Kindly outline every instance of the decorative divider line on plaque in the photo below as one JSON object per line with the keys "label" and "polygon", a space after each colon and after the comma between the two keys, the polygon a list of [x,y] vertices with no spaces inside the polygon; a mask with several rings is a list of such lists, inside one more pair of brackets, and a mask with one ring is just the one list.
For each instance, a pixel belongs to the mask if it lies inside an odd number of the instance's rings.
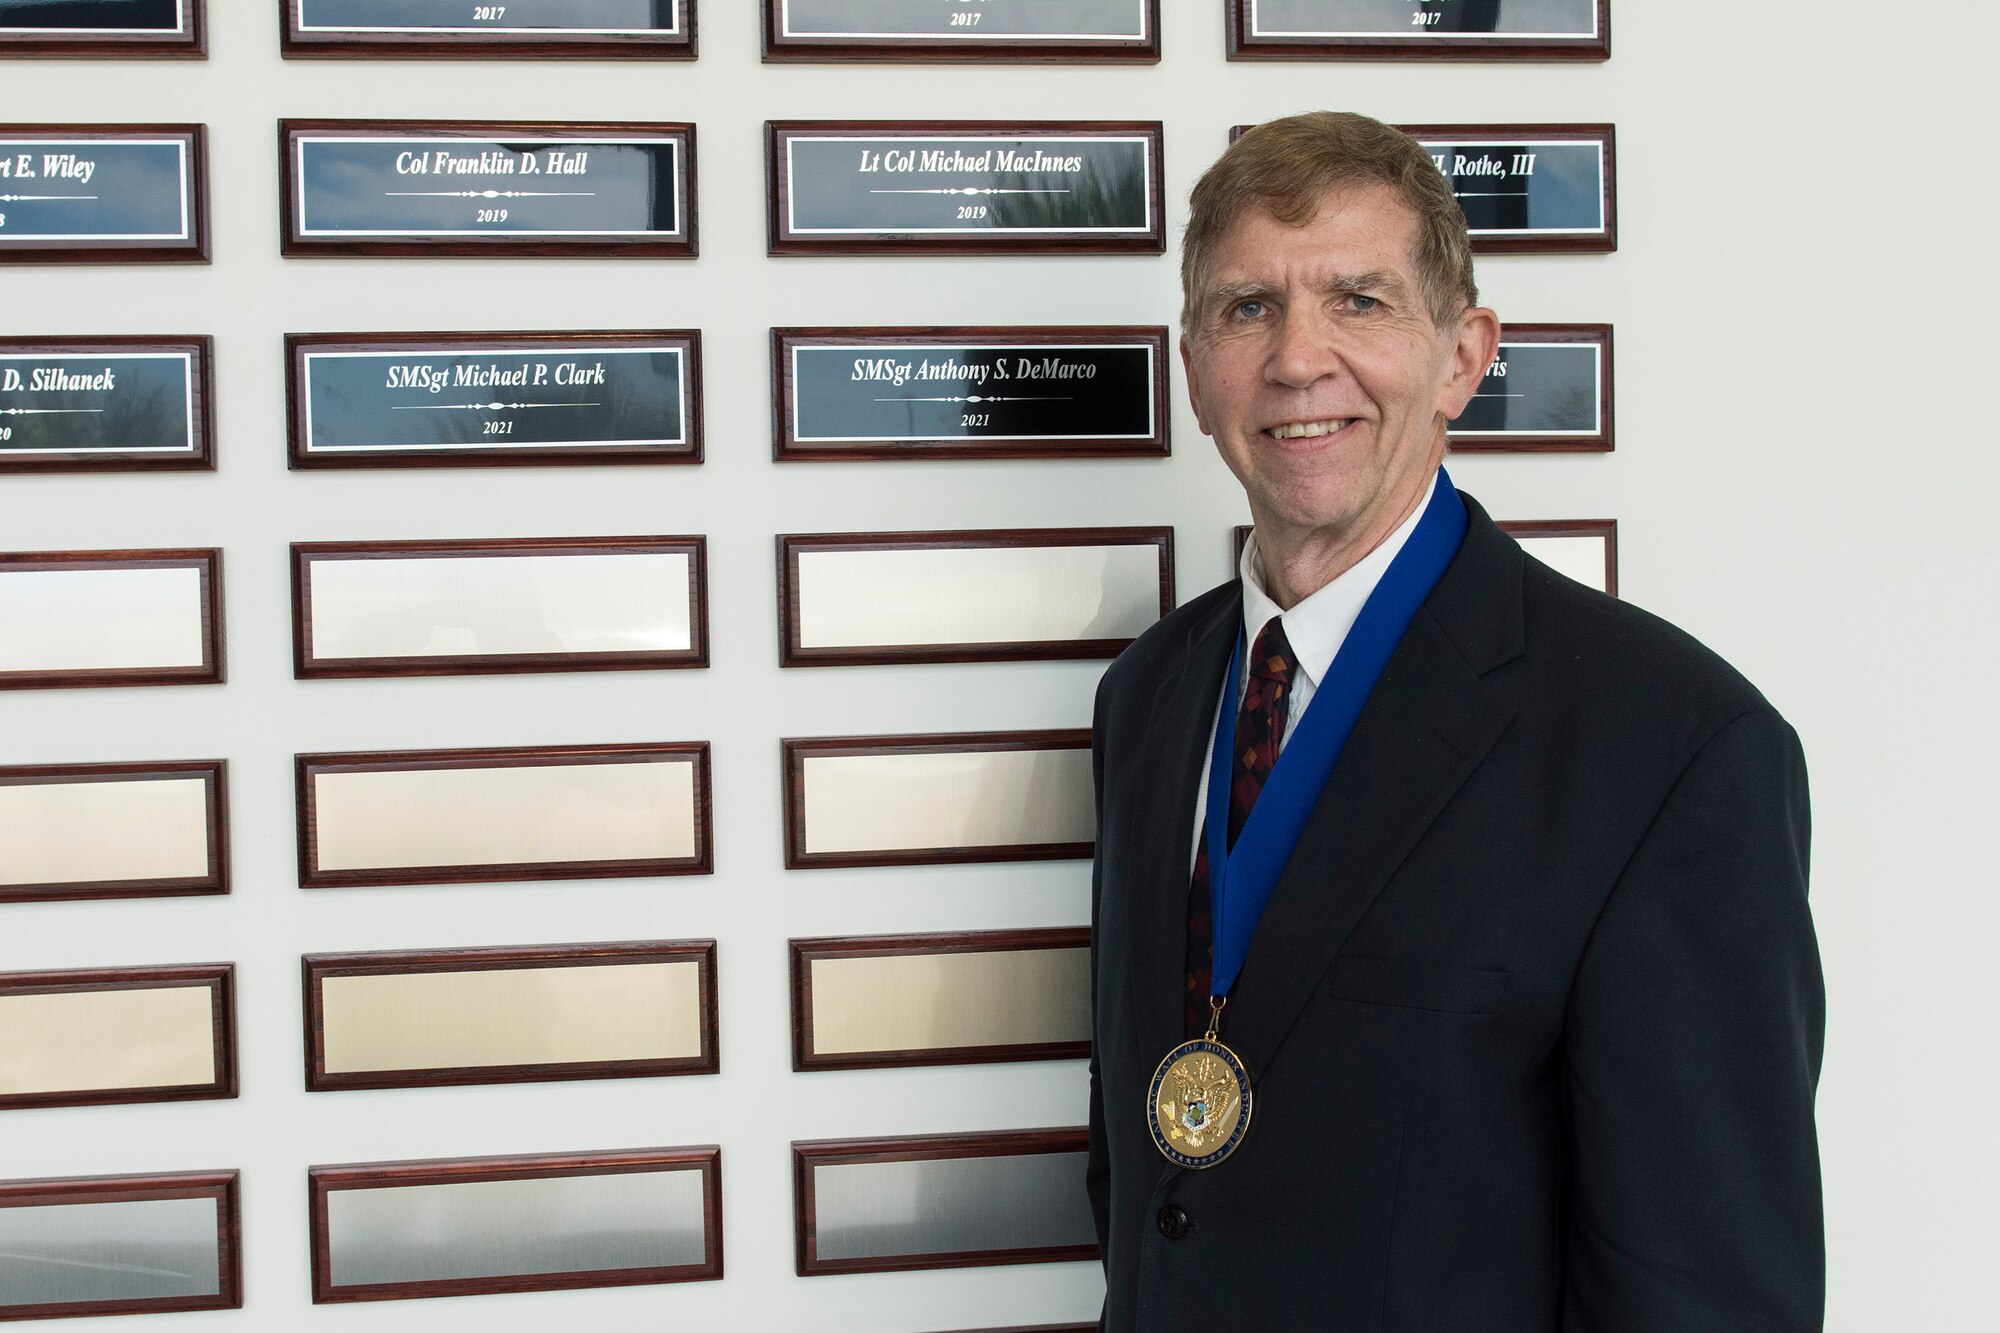
{"label": "decorative divider line on plaque", "polygon": [[1229,59],[1328,59],[1602,61],[1610,56],[1610,0],[1226,0]]}
{"label": "decorative divider line on plaque", "polygon": [[237,1085],[233,963],[0,973],[0,1110],[235,1098]]}
{"label": "decorative divider line on plaque", "polygon": [[983,0],[976,7],[950,0],[763,0],[764,61],[1031,62],[1157,62],[1160,54],[1159,0]]}
{"label": "decorative divider line on plaque", "polygon": [[533,0],[486,4],[460,0],[396,0],[386,21],[383,0],[279,0],[284,12],[282,47],[285,58],[693,59],[696,54],[696,0],[565,0],[559,6]]}
{"label": "decorative divider line on plaque", "polygon": [[7,1255],[7,1281],[0,1282],[0,1321],[235,1308],[243,1306],[239,1173],[229,1170],[0,1181],[0,1254]]}
{"label": "decorative divider line on plaque", "polygon": [[220,550],[210,548],[49,552],[0,552],[0,689],[221,683],[224,678],[224,637]]}
{"label": "decorative divider line on plaque", "polygon": [[206,127],[192,124],[0,124],[0,263],[208,263]]}
{"label": "decorative divider line on plaque", "polygon": [[0,767],[0,902],[205,895],[229,893],[226,761],[208,760],[42,765]]}
{"label": "decorative divider line on plaque", "polygon": [[206,336],[82,336],[74,337],[0,337],[0,472],[214,470],[212,338]]}
{"label": "decorative divider line on plaque", "polygon": [[116,0],[112,2],[52,3],[48,0],[0,0],[0,58],[67,56],[95,59],[140,58],[206,58],[204,0]]}
{"label": "decorative divider line on plaque", "polygon": [[723,1262],[719,1147],[705,1146],[316,1166],[308,1171],[313,1299],[317,1304],[672,1283],[721,1279]]}

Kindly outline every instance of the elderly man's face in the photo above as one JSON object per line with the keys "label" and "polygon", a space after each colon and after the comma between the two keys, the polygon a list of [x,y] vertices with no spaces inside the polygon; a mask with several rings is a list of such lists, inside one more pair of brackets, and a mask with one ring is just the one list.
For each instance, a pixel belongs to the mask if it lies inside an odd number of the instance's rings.
{"label": "elderly man's face", "polygon": [[1317,532],[1322,540],[1375,544],[1417,503],[1445,445],[1444,423],[1464,410],[1494,355],[1499,326],[1489,310],[1473,310],[1456,327],[1437,328],[1421,295],[1413,258],[1418,221],[1388,187],[1370,186],[1330,193],[1312,220],[1295,228],[1258,209],[1245,213],[1223,234],[1209,270],[1203,322],[1181,346],[1195,413],[1248,494],[1265,554]]}

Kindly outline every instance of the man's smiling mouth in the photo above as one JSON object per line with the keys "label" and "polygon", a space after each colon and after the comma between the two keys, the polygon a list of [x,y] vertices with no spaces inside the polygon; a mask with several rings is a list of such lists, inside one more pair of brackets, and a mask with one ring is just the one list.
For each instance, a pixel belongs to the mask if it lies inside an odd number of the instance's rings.
{"label": "man's smiling mouth", "polygon": [[1286,423],[1266,429],[1265,433],[1276,439],[1285,440],[1298,440],[1333,435],[1353,424],[1355,419],[1319,419],[1310,421]]}

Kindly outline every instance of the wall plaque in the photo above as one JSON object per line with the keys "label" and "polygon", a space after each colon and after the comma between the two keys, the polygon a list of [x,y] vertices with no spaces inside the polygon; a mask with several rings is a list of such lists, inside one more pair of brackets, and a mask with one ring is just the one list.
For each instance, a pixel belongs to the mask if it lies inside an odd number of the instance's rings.
{"label": "wall plaque", "polygon": [[1612,328],[1602,324],[1526,324],[1504,326],[1497,356],[1465,411],[1449,425],[1449,445],[1456,452],[1607,451],[1613,449]]}
{"label": "wall plaque", "polygon": [[1167,456],[1167,331],[1163,327],[773,329],[775,456],[780,460],[843,459]]}
{"label": "wall plaque", "polygon": [[356,57],[369,58],[613,58],[690,59],[696,55],[696,0],[510,0],[504,4],[472,4],[457,0],[280,0],[285,16],[281,45],[286,58]]}
{"label": "wall plaque", "polygon": [[220,551],[212,548],[57,552],[0,552],[0,689],[221,683],[224,677]]}
{"label": "wall plaque", "polygon": [[788,869],[1086,858],[1093,854],[1095,806],[1087,729],[783,740]]}
{"label": "wall plaque", "polygon": [[1022,529],[948,532],[781,535],[778,539],[781,666],[1111,658],[1174,606],[1172,530],[1163,526],[1089,529]]}
{"label": "wall plaque", "polygon": [[24,766],[0,767],[0,904],[16,901],[203,895],[229,892],[226,763],[220,760]]}
{"label": "wall plaque", "polygon": [[0,973],[0,1109],[232,1098],[237,1095],[232,964],[204,965]]}
{"label": "wall plaque", "polygon": [[1605,60],[1610,54],[1610,0],[1228,0],[1229,59],[1344,59]]}
{"label": "wall plaque", "polygon": [[297,678],[683,668],[707,666],[705,538],[697,536],[293,543],[294,667]]}
{"label": "wall plaque", "polygon": [[1453,126],[1398,126],[1420,141],[1449,180],[1466,215],[1472,247],[1477,254],[1607,252],[1616,250],[1616,228],[1614,131],[1611,125],[1461,125]]}
{"label": "wall plaque", "polygon": [[803,1276],[1097,1259],[1099,1252],[1084,1180],[1088,1131],[1080,1127],[921,1137],[832,1140],[793,1143],[797,1272]]}
{"label": "wall plaque", "polygon": [[662,1076],[717,1072],[714,940],[308,955],[303,960],[308,1091]]}
{"label": "wall plaque", "polygon": [[1503,520],[1497,525],[1515,537],[1527,553],[1568,577],[1613,596],[1618,596],[1617,557],[1617,524],[1615,520]]}
{"label": "wall plaque", "polygon": [[709,744],[694,743],[538,747],[304,755],[296,756],[300,882],[303,887],[512,881],[711,873]]}
{"label": "wall plaque", "polygon": [[241,1308],[241,1231],[238,1172],[211,1172],[0,1181],[0,1321]]}
{"label": "wall plaque", "polygon": [[699,463],[701,459],[700,334],[684,331],[579,333],[295,334],[286,337],[290,464],[293,468],[545,464]]}
{"label": "wall plaque", "polygon": [[205,128],[199,125],[13,125],[0,125],[0,263],[207,263]]}
{"label": "wall plaque", "polygon": [[285,255],[468,255],[693,257],[697,252],[694,206],[694,127],[688,124],[337,120],[282,120],[282,250]]}
{"label": "wall plaque", "polygon": [[1082,1058],[1089,1053],[1091,1035],[1090,938],[1088,928],[808,939],[791,940],[794,1069],[798,1071]]}
{"label": "wall plaque", "polygon": [[0,0],[0,59],[18,55],[75,56],[97,59],[128,57],[205,57],[204,0]]}
{"label": "wall plaque", "polygon": [[723,1277],[719,1147],[696,1147],[320,1166],[308,1170],[314,1302],[318,1304],[713,1280]]}
{"label": "wall plaque", "polygon": [[1164,253],[1159,122],[835,121],[766,122],[770,253]]}
{"label": "wall plaque", "polygon": [[764,0],[765,60],[876,60],[1135,61],[1153,63],[1159,59],[1159,0],[984,0],[972,6],[961,0]]}
{"label": "wall plaque", "polygon": [[212,443],[212,338],[96,337],[0,338],[0,471],[212,470],[215,465]]}

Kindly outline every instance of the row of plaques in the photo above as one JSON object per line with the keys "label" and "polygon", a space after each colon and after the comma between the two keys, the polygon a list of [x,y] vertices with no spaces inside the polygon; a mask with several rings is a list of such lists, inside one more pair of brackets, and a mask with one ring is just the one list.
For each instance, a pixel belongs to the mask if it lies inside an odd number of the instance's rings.
{"label": "row of plaques", "polygon": [[[298,679],[693,668],[709,665],[705,536],[691,535],[293,543],[291,565],[294,676]],[[776,554],[781,667],[1111,659],[1176,605],[1172,529],[1164,526],[781,535]],[[221,551],[211,548],[0,553],[0,689],[221,683],[225,676]],[[1614,528],[1610,520],[1526,525],[1524,542],[1580,581],[1614,591]]]}
{"label": "row of plaques", "polygon": [[[724,1276],[720,1147],[700,1146],[315,1166],[307,1172],[313,1301],[318,1304],[719,1280]],[[792,1143],[796,1270],[805,1276],[1095,1259],[1098,1253],[1085,1188],[1086,1129],[1076,1128]],[[240,1172],[220,1171],[0,1181],[0,1320],[241,1308],[243,1233]]]}
{"label": "row of plaques", "polygon": [[[763,50],[766,61],[887,60],[1157,61],[1160,57],[1158,0],[763,0]],[[692,59],[697,53],[697,0],[515,0],[490,5],[463,0],[275,0],[282,15],[282,50],[286,57],[436,58],[442,56]],[[1229,58],[1430,58],[1603,60],[1610,54],[1609,0],[1223,0]],[[205,0],[0,0],[0,57],[17,54],[200,57],[206,54]]]}
{"label": "row of plaques", "polygon": [[[697,254],[695,127],[689,124],[324,120],[281,120],[281,251],[288,256],[604,256],[690,258]],[[769,254],[878,254],[1165,253],[1162,134],[1159,122],[881,121],[772,121],[765,123]],[[205,127],[0,124],[0,262],[207,262]],[[1602,125],[1408,125],[1452,184],[1467,214],[1473,250],[1490,253],[1606,252],[1616,248],[1614,130]]]}
{"label": "row of plaques", "polygon": [[[477,465],[698,464],[703,459],[702,340],[698,330],[293,335],[285,339],[289,465],[295,469]],[[772,329],[773,458],[780,461],[1169,456],[1167,329],[1153,326]],[[213,469],[213,341],[205,336],[0,338],[0,471]],[[1538,324],[1510,327],[1469,408],[1451,424],[1450,445],[1456,451],[1609,451],[1612,447],[1612,329],[1603,324]]]}

